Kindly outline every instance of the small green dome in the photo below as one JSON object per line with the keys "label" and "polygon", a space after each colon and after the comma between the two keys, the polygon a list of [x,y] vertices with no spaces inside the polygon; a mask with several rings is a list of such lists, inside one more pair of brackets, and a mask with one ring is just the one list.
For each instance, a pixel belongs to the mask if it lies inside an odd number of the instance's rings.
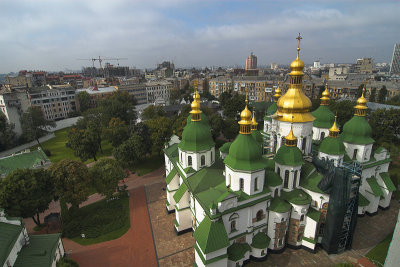
{"label": "small green dome", "polygon": [[290,146],[282,145],[278,150],[275,156],[274,157],[275,162],[282,165],[289,166],[299,166],[303,164],[304,162],[302,154],[300,150],[297,146]]}
{"label": "small green dome", "polygon": [[266,162],[262,156],[262,149],[259,143],[249,134],[239,134],[231,145],[229,149],[229,154],[225,157],[224,163],[231,168],[235,170],[253,170],[262,169],[266,167]]}
{"label": "small green dome", "polygon": [[210,128],[200,121],[198,122],[192,122],[185,127],[182,134],[182,139],[178,146],[182,150],[187,151],[191,151],[195,152],[200,151],[207,150],[211,148],[215,145],[211,135]]}
{"label": "small green dome", "polygon": [[320,105],[316,110],[311,113],[315,118],[314,123],[313,121],[313,126],[319,128],[324,128],[328,129],[332,127],[333,123],[334,123],[335,117],[334,113],[330,110],[328,106],[322,105]]}
{"label": "small green dome", "polygon": [[[201,119],[200,122],[208,126],[206,127],[209,127],[208,119],[206,115],[203,113],[201,113],[200,116]],[[186,125],[188,125],[192,122],[191,119],[192,114],[188,114],[190,115],[187,118]]]}
{"label": "small green dome", "polygon": [[339,138],[325,137],[327,138],[324,138],[319,147],[319,152],[321,152],[330,155],[343,155],[345,152],[345,147],[342,140]]}
{"label": "small green dome", "polygon": [[256,130],[251,133],[251,134],[256,141],[261,145],[265,142],[264,141],[260,131],[258,130]]}
{"label": "small green dome", "polygon": [[231,142],[227,142],[225,143],[221,146],[219,150],[221,150],[219,151],[226,154],[229,153],[229,149],[232,143]]}
{"label": "small green dome", "polygon": [[374,142],[375,141],[371,138],[372,132],[371,126],[370,126],[365,117],[361,116],[353,116],[349,121],[344,124],[342,133],[340,136],[343,142],[354,144],[370,144]]}

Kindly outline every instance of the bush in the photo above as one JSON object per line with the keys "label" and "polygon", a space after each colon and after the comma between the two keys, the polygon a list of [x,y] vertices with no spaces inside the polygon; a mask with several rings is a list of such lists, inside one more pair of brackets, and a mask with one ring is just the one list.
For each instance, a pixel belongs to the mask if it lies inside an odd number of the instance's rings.
{"label": "bush", "polygon": [[50,157],[51,155],[51,151],[48,149],[43,149],[43,152],[47,155],[45,156]]}
{"label": "bush", "polygon": [[78,263],[77,263],[73,260],[71,258],[67,258],[66,257],[62,258],[57,262],[56,267],[79,267]]}

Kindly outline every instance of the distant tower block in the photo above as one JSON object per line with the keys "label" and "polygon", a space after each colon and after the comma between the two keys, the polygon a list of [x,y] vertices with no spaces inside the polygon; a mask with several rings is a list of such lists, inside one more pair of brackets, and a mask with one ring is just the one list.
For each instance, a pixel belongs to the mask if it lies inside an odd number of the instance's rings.
{"label": "distant tower block", "polygon": [[390,69],[390,74],[400,74],[400,44],[395,44],[394,47],[392,59]]}
{"label": "distant tower block", "polygon": [[318,61],[314,61],[314,68],[319,69],[321,67],[320,64],[320,60],[316,60]]}
{"label": "distant tower block", "polygon": [[272,62],[274,63],[271,63],[271,70],[277,70],[278,68],[278,64],[276,62]]}
{"label": "distant tower block", "polygon": [[252,54],[248,56],[246,60],[246,70],[252,70],[257,69],[257,58],[254,54],[253,56],[253,52],[250,53]]}

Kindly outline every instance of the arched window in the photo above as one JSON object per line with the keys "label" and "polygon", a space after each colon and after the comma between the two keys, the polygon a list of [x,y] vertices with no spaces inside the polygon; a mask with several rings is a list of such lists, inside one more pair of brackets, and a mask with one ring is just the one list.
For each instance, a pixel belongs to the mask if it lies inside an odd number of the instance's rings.
{"label": "arched window", "polygon": [[289,175],[289,171],[287,169],[285,172],[284,184],[284,188],[288,188]]}
{"label": "arched window", "polygon": [[352,159],[357,159],[357,157],[358,149],[354,149],[353,155]]}
{"label": "arched window", "polygon": [[278,166],[277,171],[277,173],[280,177],[280,168]]}
{"label": "arched window", "polygon": [[278,195],[278,188],[276,188],[274,193],[274,197],[277,197]]}
{"label": "arched window", "polygon": [[321,132],[320,139],[321,140],[323,140],[325,136],[325,132]]}
{"label": "arched window", "polygon": [[304,214],[302,214],[300,218],[300,221],[303,221],[304,219]]}
{"label": "arched window", "polygon": [[211,157],[211,162],[213,162],[213,152],[211,150],[211,156],[210,159]]}
{"label": "arched window", "polygon": [[192,157],[190,156],[188,156],[188,166],[192,166]]}
{"label": "arched window", "polygon": [[240,186],[240,190],[242,190],[243,192],[244,188],[244,179],[242,178],[239,179]]}
{"label": "arched window", "polygon": [[231,174],[229,174],[228,177],[228,184],[230,187],[231,181]]}
{"label": "arched window", "polygon": [[236,220],[232,220],[231,223],[231,232],[237,231],[236,230]]}
{"label": "arched window", "polygon": [[256,177],[254,181],[254,191],[257,191],[258,189],[258,178]]}
{"label": "arched window", "polygon": [[286,137],[282,136],[281,141],[281,146],[284,146],[285,144],[285,138]]}
{"label": "arched window", "polygon": [[204,166],[205,164],[205,157],[203,154],[201,157],[201,166]]}
{"label": "arched window", "polygon": [[237,231],[236,226],[236,221],[238,220],[239,216],[237,213],[232,214],[229,218],[230,223],[231,221],[231,232]]}
{"label": "arched window", "polygon": [[302,140],[302,152],[304,153],[306,149],[307,138],[305,136]]}
{"label": "arched window", "polygon": [[294,189],[297,185],[297,181],[298,177],[297,178],[298,174],[298,172],[297,169],[294,173],[293,186]]}
{"label": "arched window", "polygon": [[181,152],[180,154],[181,158],[181,162],[183,162],[183,156]]}
{"label": "arched window", "polygon": [[259,221],[263,219],[263,210],[259,210],[256,215],[256,220]]}

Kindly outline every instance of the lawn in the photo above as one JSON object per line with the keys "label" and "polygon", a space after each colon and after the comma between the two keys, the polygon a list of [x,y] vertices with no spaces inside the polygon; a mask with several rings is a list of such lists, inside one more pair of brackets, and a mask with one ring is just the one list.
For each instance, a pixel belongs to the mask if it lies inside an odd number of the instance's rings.
{"label": "lawn", "polygon": [[164,163],[164,157],[162,156],[151,156],[151,157],[135,165],[138,166],[133,168],[133,169],[139,176],[144,175],[153,171],[161,167]]}
{"label": "lawn", "polygon": [[[108,202],[104,199],[86,206],[80,208],[69,222],[64,224],[63,232],[65,236],[82,245],[88,245],[107,241],[119,238],[120,237],[127,232],[130,227],[129,202],[129,197],[126,195],[122,195],[119,199],[110,201]],[[81,234],[85,234],[85,238],[81,238]]]}
{"label": "lawn", "polygon": [[393,233],[391,233],[380,243],[371,250],[365,255],[370,261],[379,267],[384,265],[390,243],[391,242]]}
{"label": "lawn", "polygon": [[[68,159],[81,160],[75,156],[73,150],[67,147],[66,148],[66,144],[68,139],[67,135],[70,128],[65,128],[54,132],[56,137],[49,140],[45,142],[41,143],[44,149],[48,149],[51,153],[49,159],[54,163],[61,161],[63,159]],[[103,140],[102,145],[103,153],[98,152],[97,157],[98,159],[102,157],[110,156],[112,153],[112,145],[108,142]],[[90,159],[85,162],[86,164],[95,161],[92,159]],[[31,147],[31,150],[37,149],[38,145]]]}

